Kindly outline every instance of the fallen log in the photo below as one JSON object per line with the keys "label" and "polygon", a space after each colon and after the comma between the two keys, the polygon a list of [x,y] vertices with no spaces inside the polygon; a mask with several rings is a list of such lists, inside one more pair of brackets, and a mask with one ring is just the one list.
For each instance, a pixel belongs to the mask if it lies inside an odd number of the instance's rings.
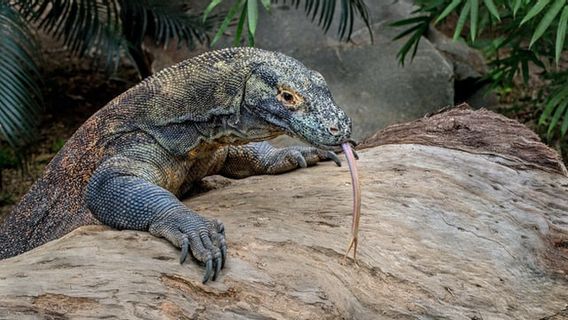
{"label": "fallen log", "polygon": [[[143,232],[113,230],[102,226],[83,227],[62,238],[23,254],[0,262],[0,318],[33,318],[262,319],[401,319],[430,318],[455,319],[568,319],[568,181],[565,168],[554,151],[539,142],[534,134],[519,124],[488,111],[474,111],[461,107],[413,122],[388,128],[366,140],[358,162],[362,188],[362,212],[357,266],[342,261],[351,226],[351,191],[348,169],[328,163],[278,176],[261,176],[235,181],[215,178],[208,181],[213,190],[188,198],[187,205],[207,216],[221,219],[226,227],[230,258],[219,280],[201,285],[202,268],[193,262],[179,265],[179,252],[167,242]],[[496,125],[502,134],[491,132]],[[401,129],[406,124],[413,134]],[[435,123],[454,123],[445,127]]]}

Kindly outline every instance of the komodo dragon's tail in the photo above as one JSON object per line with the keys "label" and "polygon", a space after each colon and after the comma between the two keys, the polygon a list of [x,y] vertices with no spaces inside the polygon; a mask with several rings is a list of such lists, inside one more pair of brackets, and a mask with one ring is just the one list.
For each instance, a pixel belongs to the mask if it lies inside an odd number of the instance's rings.
{"label": "komodo dragon's tail", "polygon": [[0,226],[0,259],[8,258],[23,253],[47,242],[58,238],[82,225],[97,223],[90,213],[82,204],[82,197],[76,197],[74,190],[67,188],[49,188],[49,177],[37,181],[31,189]]}
{"label": "komodo dragon's tail", "polygon": [[99,223],[85,206],[83,194],[90,177],[104,154],[104,150],[100,146],[97,132],[96,119],[90,118],[73,136],[48,165],[42,177],[37,181],[0,226],[0,259],[11,257],[32,249],[47,242],[61,237],[79,226]]}

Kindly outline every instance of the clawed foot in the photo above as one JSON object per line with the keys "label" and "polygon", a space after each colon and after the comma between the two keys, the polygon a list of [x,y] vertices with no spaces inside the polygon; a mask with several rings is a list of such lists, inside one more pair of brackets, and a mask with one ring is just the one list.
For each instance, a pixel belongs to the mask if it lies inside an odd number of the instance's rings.
{"label": "clawed foot", "polygon": [[206,219],[193,212],[182,212],[170,215],[154,223],[150,227],[150,233],[156,236],[163,237],[181,249],[180,263],[183,263],[188,257],[190,252],[193,257],[205,265],[205,274],[202,282],[205,283],[210,279],[214,281],[220,273],[220,271],[224,266],[227,254],[227,250],[224,227],[220,221]]}
{"label": "clawed foot", "polygon": [[337,166],[341,166],[341,161],[337,155],[333,152],[312,147],[294,146],[295,147],[290,147],[278,149],[274,149],[271,159],[273,159],[271,164],[267,169],[267,173],[272,174],[286,172],[298,168],[305,168],[309,166],[312,166],[322,161],[331,161],[335,162]]}

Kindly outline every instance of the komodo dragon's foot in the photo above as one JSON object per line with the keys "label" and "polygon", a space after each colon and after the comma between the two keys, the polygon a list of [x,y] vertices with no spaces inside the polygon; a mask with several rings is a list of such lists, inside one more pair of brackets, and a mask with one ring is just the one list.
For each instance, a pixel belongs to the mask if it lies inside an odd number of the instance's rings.
{"label": "komodo dragon's foot", "polygon": [[304,168],[314,165],[321,161],[331,161],[335,162],[337,166],[341,166],[341,162],[337,155],[333,152],[319,149],[318,148],[301,146],[291,146],[293,147],[281,148],[272,148],[268,154],[267,152],[268,162],[267,173],[271,174],[287,172],[295,169],[299,167]]}
{"label": "komodo dragon's foot", "polygon": [[170,214],[151,224],[149,229],[150,233],[156,236],[165,238],[177,247],[181,249],[180,263],[184,262],[188,256],[190,251],[193,257],[204,264],[206,268],[203,283],[207,282],[210,279],[214,281],[219,274],[225,263],[227,252],[224,227],[222,223],[216,219],[210,220],[202,217],[196,213],[188,210],[188,212],[177,212]]}

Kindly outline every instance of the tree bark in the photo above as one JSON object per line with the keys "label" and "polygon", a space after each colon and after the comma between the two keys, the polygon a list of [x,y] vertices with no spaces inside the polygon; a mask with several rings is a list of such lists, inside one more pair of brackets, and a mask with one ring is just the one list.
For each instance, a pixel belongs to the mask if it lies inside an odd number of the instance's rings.
{"label": "tree bark", "polygon": [[472,111],[463,106],[415,122],[393,126],[381,131],[363,143],[359,163],[363,195],[358,267],[349,260],[343,264],[343,255],[350,238],[351,190],[348,169],[328,163],[278,176],[260,176],[236,181],[214,178],[208,180],[213,189],[186,200],[187,205],[206,216],[220,219],[225,223],[229,249],[229,260],[218,281],[200,284],[203,268],[192,262],[179,265],[177,248],[144,232],[112,230],[101,226],[83,227],[62,238],[23,254],[0,262],[0,318],[37,318],[258,319],[568,319],[568,180],[565,169],[555,152],[539,142],[534,134],[519,124],[488,111]]}

